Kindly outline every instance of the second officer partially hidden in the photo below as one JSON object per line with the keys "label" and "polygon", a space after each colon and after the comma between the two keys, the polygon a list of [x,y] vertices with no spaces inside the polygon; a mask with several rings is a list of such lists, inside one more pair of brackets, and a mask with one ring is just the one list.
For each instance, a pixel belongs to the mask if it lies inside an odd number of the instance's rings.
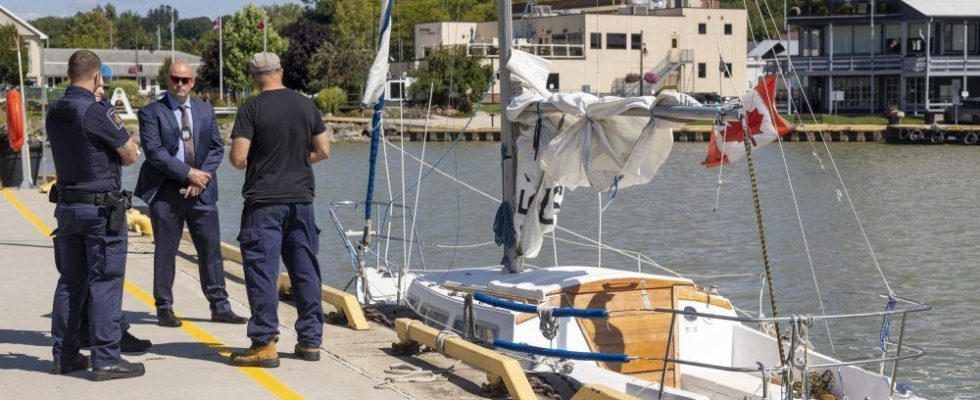
{"label": "second officer partially hidden", "polygon": [[[103,83],[100,58],[89,50],[79,50],[71,55],[68,65],[68,73],[71,83],[62,98],[55,102],[47,116],[46,123],[58,180],[57,186],[51,190],[50,201],[57,203],[55,211],[58,227],[54,242],[60,276],[55,290],[52,317],[52,329],[54,365],[51,373],[62,374],[87,369],[91,362],[93,379],[97,381],[141,376],[145,372],[143,364],[127,362],[120,357],[121,307],[128,238],[125,213],[130,206],[131,194],[121,190],[120,173],[121,166],[134,164],[139,156],[137,147],[113,107],[97,102],[94,93]],[[87,311],[89,319],[91,360],[79,352],[81,347],[79,339],[80,314]],[[87,296],[89,300],[87,307],[82,309]]]}

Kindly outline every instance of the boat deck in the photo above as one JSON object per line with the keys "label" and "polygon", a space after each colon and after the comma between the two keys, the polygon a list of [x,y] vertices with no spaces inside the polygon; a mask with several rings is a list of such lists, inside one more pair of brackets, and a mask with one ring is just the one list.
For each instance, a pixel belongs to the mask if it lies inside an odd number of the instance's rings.
{"label": "boat deck", "polygon": [[[131,331],[138,337],[152,340],[154,346],[145,353],[124,355],[127,360],[146,363],[147,374],[139,378],[105,382],[91,382],[87,371],[62,376],[48,374],[51,366],[50,316],[53,290],[58,277],[54,264],[49,232],[56,225],[53,216],[54,205],[47,202],[45,195],[33,190],[1,190],[0,195],[0,265],[4,275],[0,283],[0,385],[4,399],[51,398],[95,399],[116,398],[164,399],[177,398],[319,398],[373,400],[392,399],[477,399],[480,384],[487,382],[484,374],[464,366],[457,367],[449,380],[425,383],[397,383],[391,388],[375,389],[387,377],[383,369],[402,361],[428,369],[447,367],[453,362],[434,353],[408,358],[390,356],[390,344],[398,339],[393,330],[372,322],[369,331],[352,331],[345,326],[325,325],[321,362],[304,362],[290,355],[297,338],[292,327],[296,317],[295,307],[282,303],[279,310],[281,334],[279,348],[282,365],[275,369],[239,368],[227,364],[227,353],[249,346],[244,325],[212,324],[207,302],[201,293],[193,247],[185,243],[181,248],[174,287],[176,310],[185,320],[182,328],[157,327],[152,297],[153,249],[151,238],[133,236],[130,241],[123,306],[123,312],[132,325]],[[234,310],[240,314],[249,315],[240,264],[225,260],[227,287]],[[325,312],[334,311],[330,305],[324,304]]]}

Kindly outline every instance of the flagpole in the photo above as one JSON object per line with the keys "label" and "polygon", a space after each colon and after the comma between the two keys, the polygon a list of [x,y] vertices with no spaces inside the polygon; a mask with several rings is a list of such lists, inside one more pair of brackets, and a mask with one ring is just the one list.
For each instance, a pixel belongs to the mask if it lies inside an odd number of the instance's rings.
{"label": "flagpole", "polygon": [[219,96],[222,101],[224,100],[223,79],[223,21],[221,16],[219,15],[218,19],[219,37],[219,92],[220,92]]}
{"label": "flagpole", "polygon": [[171,24],[170,28],[171,32],[171,62],[173,62],[175,58],[175,42],[174,38],[175,24],[175,20],[174,13],[172,10],[171,15]]}
{"label": "flagpole", "polygon": [[267,31],[268,29],[267,22],[264,18],[263,23],[263,30],[262,28],[263,34],[263,52],[267,52]]}
{"label": "flagpole", "polygon": [[21,149],[22,161],[22,181],[19,189],[28,189],[33,187],[30,158],[30,145],[26,104],[27,96],[24,90],[23,70],[20,35],[16,37],[15,43],[17,50],[18,70],[18,74],[20,85],[21,102],[23,125],[23,134],[25,141]]}

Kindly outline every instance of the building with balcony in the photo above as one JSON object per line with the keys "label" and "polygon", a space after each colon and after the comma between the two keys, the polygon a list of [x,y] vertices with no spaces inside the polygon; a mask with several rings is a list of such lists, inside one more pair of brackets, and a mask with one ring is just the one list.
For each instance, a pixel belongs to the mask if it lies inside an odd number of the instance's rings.
{"label": "building with balcony", "polygon": [[980,39],[977,28],[980,23],[980,0],[790,0],[787,21],[792,32],[799,35],[799,49],[792,53],[792,63],[816,112],[827,112],[834,106],[842,112],[878,113],[892,104],[907,112],[939,111],[960,99],[961,95],[980,95]]}
{"label": "building with balcony", "polygon": [[[642,1],[603,0],[598,8],[594,0],[586,2],[571,0],[556,6],[535,6],[515,15],[514,25],[517,41],[515,48],[547,59],[552,62],[548,85],[553,92],[582,91],[600,94],[637,95],[641,89],[638,78],[647,72],[653,72],[658,78],[655,84],[643,83],[642,92],[648,94],[663,89],[687,92],[712,92],[727,96],[739,96],[745,91],[747,16],[745,9],[719,9],[716,2],[687,0],[646,2]],[[497,69],[498,65],[498,28],[496,22],[438,22],[420,24],[415,27],[415,58],[423,62],[432,50],[441,47],[461,48],[472,55],[483,57]],[[496,86],[491,93],[500,93]]]}
{"label": "building with balcony", "polygon": [[[42,66],[42,60],[44,56],[44,49],[48,36],[29,23],[13,13],[6,8],[0,5],[0,25],[14,25],[18,32],[22,41],[26,42],[27,46],[27,54],[22,55],[26,58],[24,68],[24,82],[26,86],[34,86],[43,81],[44,73]],[[18,82],[7,82],[5,83],[18,84]]]}

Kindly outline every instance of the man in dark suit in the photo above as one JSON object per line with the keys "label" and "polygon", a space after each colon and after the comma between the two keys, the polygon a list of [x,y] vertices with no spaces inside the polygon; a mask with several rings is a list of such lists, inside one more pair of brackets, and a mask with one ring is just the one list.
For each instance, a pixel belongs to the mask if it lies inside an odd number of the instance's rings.
{"label": "man in dark suit", "polygon": [[231,310],[225,286],[222,258],[220,252],[220,235],[217,202],[218,192],[215,174],[224,154],[223,142],[212,106],[189,96],[196,80],[190,64],[182,60],[175,60],[169,68],[168,92],[162,99],[141,109],[139,113],[140,136],[146,159],[141,168],[135,194],[148,204],[155,240],[154,271],[154,295],[159,326],[176,327],[183,325],[173,311],[173,287],[175,272],[175,259],[185,221],[197,252],[201,287],[210,304],[212,321],[242,324],[248,321]]}

